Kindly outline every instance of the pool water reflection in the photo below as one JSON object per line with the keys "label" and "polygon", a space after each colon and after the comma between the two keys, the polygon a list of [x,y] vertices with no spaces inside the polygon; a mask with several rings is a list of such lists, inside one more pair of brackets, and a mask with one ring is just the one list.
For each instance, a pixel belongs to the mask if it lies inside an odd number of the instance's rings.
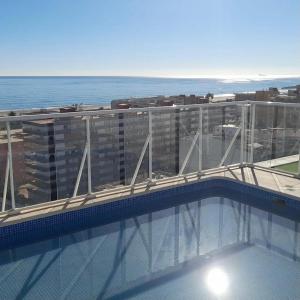
{"label": "pool water reflection", "polygon": [[0,252],[0,291],[1,299],[190,299],[256,299],[297,299],[300,294],[300,247],[299,220],[295,215],[291,218],[246,204],[233,197],[221,196],[199,199],[186,195],[187,203],[183,198],[181,204],[158,210],[153,209],[145,214],[117,220],[109,224],[102,225],[28,245]]}
{"label": "pool water reflection", "polygon": [[214,267],[209,270],[207,274],[206,283],[209,289],[213,294],[220,295],[224,294],[228,290],[229,284],[228,274],[225,273],[222,269],[215,267]]}

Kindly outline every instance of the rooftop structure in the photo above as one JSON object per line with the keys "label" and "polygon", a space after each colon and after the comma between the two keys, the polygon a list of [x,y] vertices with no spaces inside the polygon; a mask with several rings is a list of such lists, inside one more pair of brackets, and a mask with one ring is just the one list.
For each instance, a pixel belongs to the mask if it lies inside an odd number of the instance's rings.
{"label": "rooftop structure", "polygon": [[263,90],[254,92],[244,93],[236,93],[235,96],[235,101],[262,101],[275,102],[296,103],[300,103],[300,90],[299,86],[296,86],[295,89],[289,89],[284,93],[276,88],[271,87],[267,90]]}
{"label": "rooftop structure", "polygon": [[209,97],[200,96],[192,95],[180,95],[176,96],[160,96],[145,98],[137,98],[125,99],[115,100],[111,101],[111,109],[126,108],[130,108],[162,106],[182,105],[199,104],[209,103]]}

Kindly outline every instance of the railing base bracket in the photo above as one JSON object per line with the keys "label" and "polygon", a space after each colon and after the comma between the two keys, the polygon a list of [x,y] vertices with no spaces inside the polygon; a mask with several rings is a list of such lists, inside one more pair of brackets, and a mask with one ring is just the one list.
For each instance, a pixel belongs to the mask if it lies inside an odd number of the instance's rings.
{"label": "railing base bracket", "polygon": [[86,200],[90,200],[95,198],[96,197],[95,194],[87,194],[85,197]]}
{"label": "railing base bracket", "polygon": [[156,186],[156,182],[150,180],[150,181],[147,182],[147,186],[149,187]]}
{"label": "railing base bracket", "polygon": [[18,209],[14,210],[16,209],[11,209],[7,211],[8,215],[16,215],[20,214],[20,211]]}

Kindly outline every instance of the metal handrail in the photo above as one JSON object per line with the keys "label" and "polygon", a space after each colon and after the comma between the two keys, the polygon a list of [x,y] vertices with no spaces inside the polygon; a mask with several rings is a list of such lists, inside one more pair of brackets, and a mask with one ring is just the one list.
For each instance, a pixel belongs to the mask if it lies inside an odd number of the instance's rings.
{"label": "metal handrail", "polygon": [[108,115],[126,113],[151,112],[157,112],[177,110],[186,109],[196,109],[200,107],[204,108],[205,107],[213,107],[236,106],[240,106],[249,105],[249,103],[229,102],[223,102],[221,103],[200,104],[184,105],[169,106],[149,107],[138,108],[120,109],[108,109],[93,111],[83,111],[62,113],[58,112],[57,113],[41,114],[28,115],[12,116],[8,116],[0,117],[0,122],[26,121],[53,119],[61,118],[76,117],[96,116],[103,115]]}
{"label": "metal handrail", "polygon": [[[6,116],[0,117],[0,122],[26,121],[40,120],[73,117],[80,117],[105,115],[125,113],[150,112],[156,112],[169,111],[179,109],[196,109],[200,107],[204,108],[215,107],[238,106],[251,106],[252,104],[259,105],[267,106],[286,107],[291,107],[300,108],[300,103],[289,103],[275,102],[253,101],[235,101],[231,102],[207,103],[202,104],[180,105],[169,106],[149,107],[138,108],[120,109],[107,109],[92,111],[83,111],[62,113],[58,112],[56,113],[27,115],[13,116]],[[3,113],[7,111],[0,111]]]}

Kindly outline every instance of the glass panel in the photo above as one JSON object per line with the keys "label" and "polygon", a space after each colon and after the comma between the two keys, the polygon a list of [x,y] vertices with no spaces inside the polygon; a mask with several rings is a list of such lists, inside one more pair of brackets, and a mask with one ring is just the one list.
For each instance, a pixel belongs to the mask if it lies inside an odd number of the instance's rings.
{"label": "glass panel", "polygon": [[[2,207],[3,199],[3,194],[4,190],[5,178],[7,163],[7,154],[8,150],[7,145],[7,135],[6,124],[2,122],[0,124],[0,179],[1,177],[0,185],[0,189],[1,205]],[[9,182],[8,180],[8,186],[6,200],[6,204],[4,208],[6,210],[11,208],[11,198]],[[15,138],[13,138],[13,142],[15,142]],[[13,151],[17,148],[15,147],[14,146]]]}
{"label": "glass panel", "polygon": [[[120,123],[121,124],[123,123],[124,130],[119,134],[120,144],[120,149],[124,151],[124,158],[120,160],[120,175],[123,181],[126,185],[130,184],[134,175],[136,169],[144,146],[147,140],[149,133],[149,120],[147,112],[143,112],[131,113],[126,113],[120,114]],[[146,180],[149,176],[148,163],[149,147],[147,147],[136,179],[134,183],[138,183]]]}
{"label": "glass panel", "polygon": [[274,119],[275,125],[273,130],[272,149],[272,160],[271,167],[286,172],[296,174],[298,173],[299,149],[300,126],[300,109],[298,108],[284,106],[282,107],[275,107],[275,114]]}
{"label": "glass panel", "polygon": [[[19,122],[11,122],[12,149],[16,207],[20,207],[40,203],[71,197],[73,193],[86,141],[86,132],[85,121],[80,117],[74,118],[64,118],[39,120]],[[87,184],[86,167],[85,165],[78,191],[78,195],[87,193]]]}
{"label": "glass panel", "polygon": [[123,120],[119,120],[120,114],[109,114],[105,115],[101,115],[91,118],[91,147],[92,181],[92,189],[94,193],[104,188],[110,188],[118,185],[122,183],[122,179],[120,176],[120,169],[122,168],[121,161],[125,162],[122,149],[124,146],[124,141],[119,136],[123,135],[124,127]]}
{"label": "glass panel", "polygon": [[[190,153],[189,159],[186,161],[186,165],[183,170],[183,174],[189,174],[187,173],[197,172],[199,169],[199,138],[202,139],[199,137],[200,119],[200,113],[199,108],[190,108],[186,109],[181,109],[179,116],[179,170],[182,169],[188,154]],[[196,137],[198,133],[198,138]],[[194,141],[194,146],[192,145]]]}
{"label": "glass panel", "polygon": [[272,141],[273,137],[272,136],[274,132],[273,130],[274,126],[274,107],[267,105],[256,105],[255,114],[254,132],[253,153],[253,162],[261,166],[267,167],[271,167],[272,151]]}
{"label": "glass panel", "polygon": [[256,109],[255,128],[254,151],[254,162],[263,167],[274,168],[281,171],[296,174],[298,173],[299,156],[300,118],[300,109],[292,106],[275,106],[257,105]]}
{"label": "glass panel", "polygon": [[[31,179],[29,171],[30,167],[27,163],[31,158],[27,153],[27,146],[25,142],[28,137],[24,129],[23,122],[10,122],[11,134],[11,143],[12,157],[13,171],[14,187],[15,201],[16,207],[20,207],[28,205],[35,203],[30,198],[30,187],[29,182]],[[10,186],[10,182],[8,180],[8,185],[7,204],[6,209],[11,208],[12,203],[12,199]],[[44,201],[51,201],[47,194]],[[5,146],[7,152],[8,148],[7,142]],[[40,147],[40,151],[43,151],[42,147]],[[38,141],[41,143],[41,139]]]}
{"label": "glass panel", "polygon": [[[210,105],[202,108],[202,138],[197,137],[200,125],[200,108],[186,108],[170,107],[166,110],[152,112],[152,169],[153,179],[176,176],[182,170],[183,175],[199,171],[199,146],[202,140],[202,170],[219,167],[221,163],[228,165],[239,163],[242,157],[244,162],[251,161],[251,150],[253,146],[253,160],[255,164],[294,174],[299,174],[300,128],[300,108],[289,105],[256,104],[253,137],[251,131],[252,125],[251,105],[246,106],[242,114],[242,106],[230,103],[223,106]],[[60,118],[40,120],[17,122],[11,122],[11,135],[16,206],[20,207],[60,199],[72,197],[86,146],[86,120],[83,116],[66,117],[62,114]],[[92,192],[121,185],[130,185],[144,147],[145,151],[135,183],[143,182],[149,179],[149,125],[149,112],[133,112],[129,110],[124,113],[114,112],[107,114],[100,113],[90,118]],[[1,123],[0,128],[0,177],[0,197],[3,197],[7,156],[7,146],[6,123]],[[77,195],[87,194],[87,159],[86,157]],[[10,186],[8,181],[6,210],[11,208]],[[244,143],[241,139],[242,120],[244,120]],[[244,154],[240,157],[242,145]],[[190,149],[190,157],[186,160]]]}
{"label": "glass panel", "polygon": [[175,109],[170,111],[153,112],[153,164],[153,170],[154,178],[159,179],[159,178],[175,176],[178,174],[179,170],[178,157],[179,159],[179,117],[180,111]]}
{"label": "glass panel", "polygon": [[[56,171],[57,185],[57,199],[72,197],[75,187],[86,144],[86,118],[80,117],[64,118],[56,119],[54,124],[55,136],[54,140],[55,144],[55,163],[54,167]],[[86,159],[81,177],[77,195],[87,194],[88,190],[87,169],[87,159]]]}
{"label": "glass panel", "polygon": [[[224,165],[227,165],[240,162],[241,134],[236,135],[240,129],[241,123],[241,106],[233,105],[229,105],[221,107],[215,106],[208,107],[204,110],[203,119],[203,169],[209,169],[219,167],[222,161]],[[229,151],[229,146],[231,147]],[[224,155],[228,152],[226,156]],[[233,141],[235,137],[235,141]]]}

